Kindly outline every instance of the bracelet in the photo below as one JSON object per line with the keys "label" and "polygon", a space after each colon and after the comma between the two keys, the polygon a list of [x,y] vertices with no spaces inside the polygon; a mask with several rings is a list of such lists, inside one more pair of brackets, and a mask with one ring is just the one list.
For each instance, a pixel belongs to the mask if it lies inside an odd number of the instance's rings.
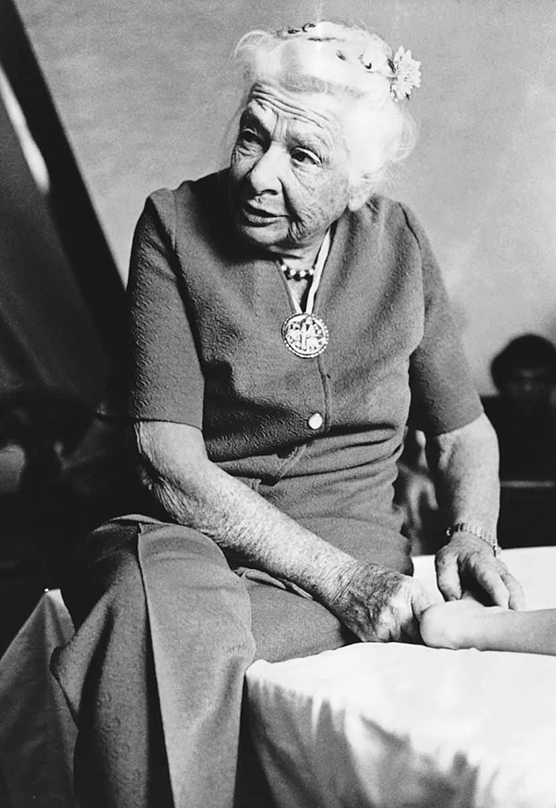
{"label": "bracelet", "polygon": [[499,556],[501,549],[497,541],[496,537],[491,534],[480,527],[467,522],[461,522],[449,527],[446,531],[446,536],[449,541],[456,532],[463,532],[471,534],[486,542],[491,548],[495,557]]}

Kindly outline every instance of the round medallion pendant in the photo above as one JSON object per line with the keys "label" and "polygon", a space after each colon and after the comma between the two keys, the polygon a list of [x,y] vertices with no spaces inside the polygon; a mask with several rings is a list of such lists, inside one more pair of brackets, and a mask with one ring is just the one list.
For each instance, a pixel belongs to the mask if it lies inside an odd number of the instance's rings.
{"label": "round medallion pendant", "polygon": [[308,313],[298,313],[288,318],[282,325],[282,337],[287,347],[299,357],[308,358],[316,357],[326,349],[329,341],[329,334],[327,326],[319,317]]}

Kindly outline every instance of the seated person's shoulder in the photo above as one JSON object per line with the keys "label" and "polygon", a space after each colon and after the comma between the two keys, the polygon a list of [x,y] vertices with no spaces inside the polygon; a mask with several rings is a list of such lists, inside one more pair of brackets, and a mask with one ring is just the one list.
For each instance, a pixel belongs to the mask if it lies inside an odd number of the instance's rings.
{"label": "seated person's shoulder", "polygon": [[418,218],[407,204],[392,198],[379,194],[373,194],[360,210],[361,218],[369,225],[374,225],[383,234],[394,242],[415,244],[422,248],[428,243],[426,234]]}
{"label": "seated person's shoulder", "polygon": [[193,212],[197,209],[209,208],[224,204],[226,196],[225,172],[218,172],[193,180],[187,179],[183,181],[175,188],[162,187],[152,192],[147,198],[146,207],[154,207],[161,218],[166,219],[174,216],[178,211],[189,211]]}

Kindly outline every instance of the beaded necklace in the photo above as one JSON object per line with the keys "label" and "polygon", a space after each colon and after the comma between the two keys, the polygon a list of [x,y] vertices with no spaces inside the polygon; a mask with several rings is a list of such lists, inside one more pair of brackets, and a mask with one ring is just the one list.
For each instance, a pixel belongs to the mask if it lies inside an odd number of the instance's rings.
{"label": "beaded necklace", "polygon": [[[302,271],[303,275],[294,279],[302,279],[306,277],[313,277],[304,312],[298,302],[292,297],[297,313],[286,319],[282,325],[282,337],[287,348],[299,357],[306,358],[312,358],[321,354],[328,347],[329,337],[329,331],[324,321],[313,313],[315,298],[325,264],[329,253],[331,240],[330,231],[328,231],[319,250],[314,266],[307,270]],[[286,266],[280,260],[278,264],[282,272],[288,277],[285,271]],[[294,271],[295,275],[299,275],[299,271]]]}

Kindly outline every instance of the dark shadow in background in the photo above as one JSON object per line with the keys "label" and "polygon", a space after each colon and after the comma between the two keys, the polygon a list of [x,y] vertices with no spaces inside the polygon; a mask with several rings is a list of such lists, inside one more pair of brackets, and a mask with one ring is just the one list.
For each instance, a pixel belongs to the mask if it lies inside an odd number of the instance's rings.
{"label": "dark shadow in background", "polygon": [[0,450],[15,445],[25,456],[20,479],[14,490],[0,493],[0,656],[46,586],[56,586],[66,557],[81,532],[109,516],[127,509],[125,502],[132,484],[130,458],[119,448],[124,446],[123,430],[95,419],[94,412],[101,400],[112,408],[120,407],[125,350],[124,287],[39,65],[12,0],[0,0],[0,63],[24,115],[32,137],[42,155],[49,174],[50,188],[46,196],[37,185],[8,112],[0,96]]}
{"label": "dark shadow in background", "polygon": [[46,163],[51,183],[50,202],[56,233],[91,316],[107,356],[114,364],[121,354],[123,342],[123,305],[124,289],[113,258],[96,215],[72,151],[31,45],[14,4],[9,0],[0,0],[0,61],[26,118],[29,129]]}

